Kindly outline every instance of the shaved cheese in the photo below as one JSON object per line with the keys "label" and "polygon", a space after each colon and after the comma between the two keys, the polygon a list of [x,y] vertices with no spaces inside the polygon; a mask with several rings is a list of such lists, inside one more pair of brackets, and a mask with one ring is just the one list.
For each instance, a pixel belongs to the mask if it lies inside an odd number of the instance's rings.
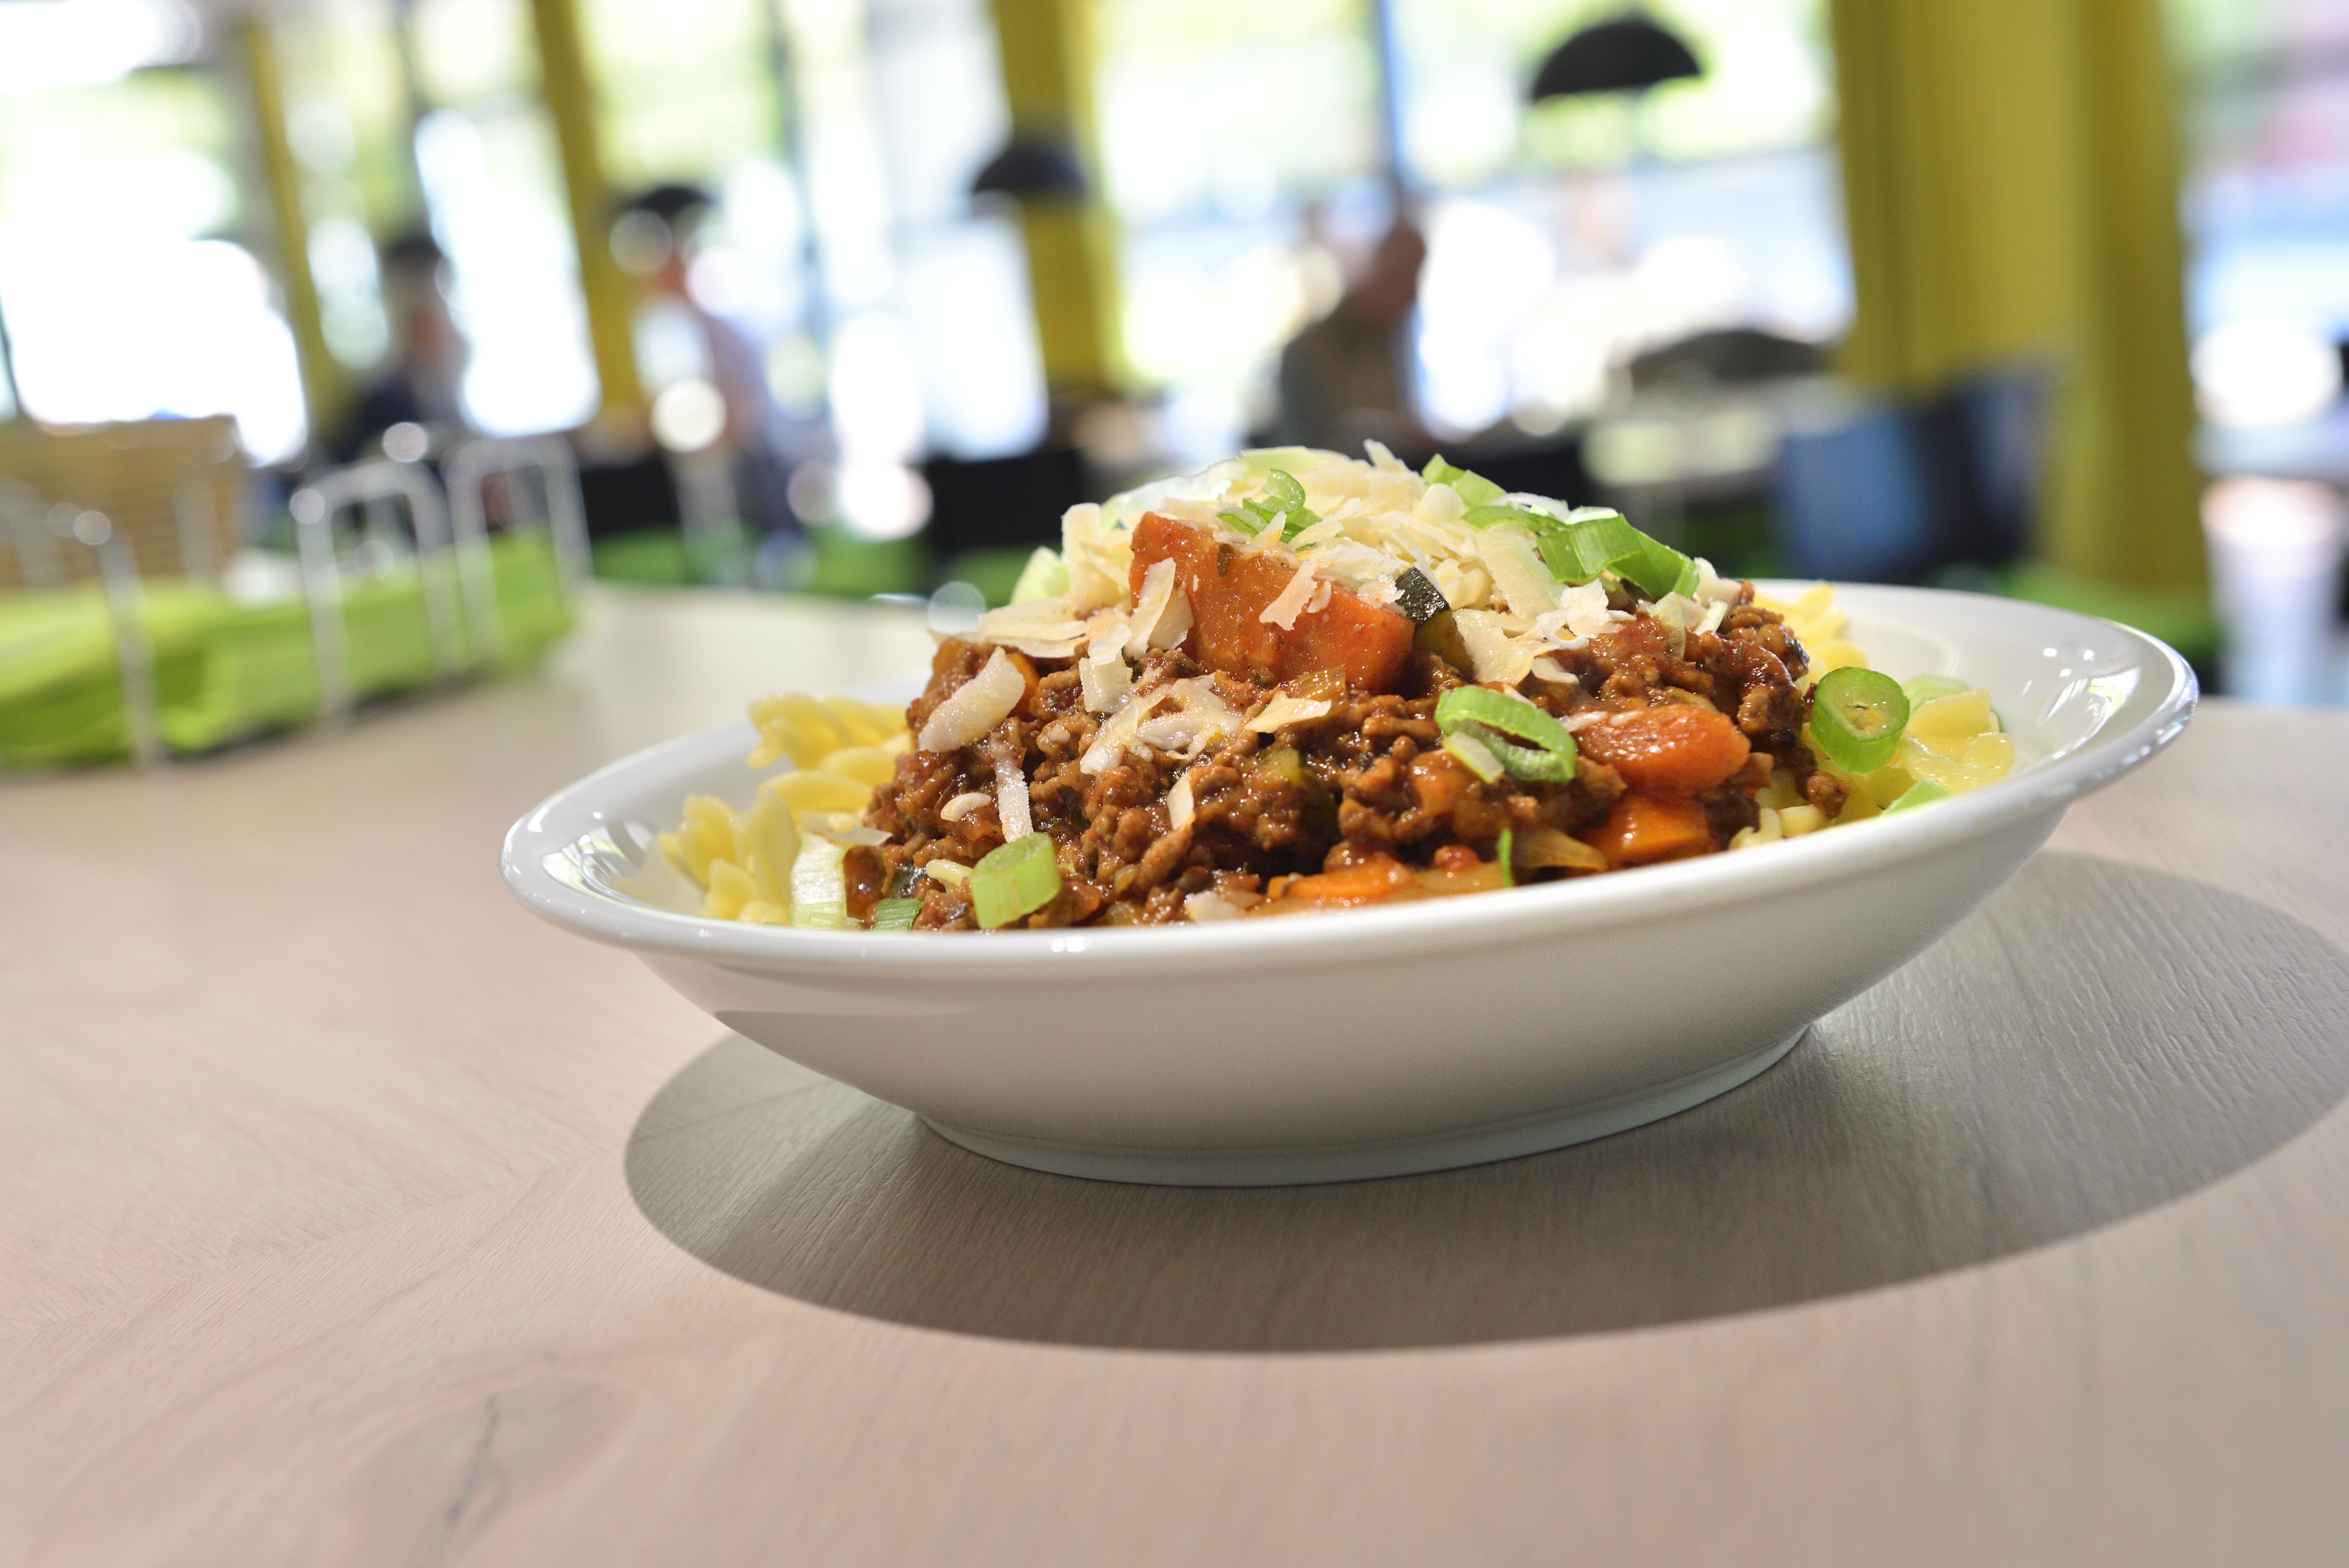
{"label": "shaved cheese", "polygon": [[1312,597],[1306,606],[1305,614],[1319,614],[1327,608],[1332,595],[1333,588],[1330,582],[1324,580],[1318,583]]}
{"label": "shaved cheese", "polygon": [[1121,603],[1126,594],[1126,574],[1132,553],[1131,534],[1123,530],[1104,528],[1102,508],[1088,502],[1071,507],[1062,519],[1062,554],[1070,576],[1065,603],[1080,612]]}
{"label": "shaved cheese", "polygon": [[1498,682],[1512,686],[1530,673],[1533,659],[1537,656],[1536,648],[1510,638],[1495,615],[1485,611],[1464,610],[1454,613],[1454,624],[1471,660],[1476,681],[1485,684]]}
{"label": "shaved cheese", "polygon": [[1111,614],[1101,617],[1085,656],[1077,668],[1085,708],[1096,714],[1112,713],[1128,700],[1132,687],[1132,674],[1124,660],[1129,633],[1125,617]]}
{"label": "shaved cheese", "polygon": [[[1333,513],[1302,531],[1288,542],[1291,548],[1300,551],[1310,549],[1339,539],[1343,533],[1342,515]],[[1343,505],[1350,507],[1355,504],[1350,501]]]}
{"label": "shaved cheese", "polygon": [[988,612],[979,617],[978,634],[981,641],[999,644],[1016,639],[1046,642],[1082,640],[1088,631],[1084,623],[1071,612],[1069,602],[1061,598],[1022,602]]}
{"label": "shaved cheese", "polygon": [[1266,704],[1246,725],[1247,730],[1257,733],[1269,734],[1285,726],[1328,717],[1332,706],[1329,700],[1302,698],[1288,693],[1280,693]]}
{"label": "shaved cheese", "polygon": [[1172,686],[1135,697],[1100,727],[1080,761],[1081,770],[1091,776],[1100,774],[1114,764],[1135,738],[1143,720],[1154,708],[1174,698]]}
{"label": "shaved cheese", "polygon": [[1149,647],[1161,650],[1171,648],[1180,644],[1193,628],[1194,615],[1187,595],[1177,590],[1160,616],[1149,640]]}
{"label": "shaved cheese", "polygon": [[1024,772],[1019,763],[1002,759],[997,766],[997,804],[1004,839],[1008,842],[1029,836],[1033,830],[1029,788]]}
{"label": "shaved cheese", "polygon": [[1129,699],[1132,687],[1132,671],[1121,657],[1104,665],[1089,657],[1079,664],[1078,670],[1082,700],[1088,711],[1097,714],[1112,714]]}
{"label": "shaved cheese", "polygon": [[1171,559],[1160,559],[1147,568],[1122,649],[1127,657],[1139,657],[1150,647],[1152,635],[1169,604],[1175,590],[1176,563]]}
{"label": "shaved cheese", "polygon": [[1693,562],[1697,582],[1693,595],[1699,602],[1722,603],[1724,607],[1734,603],[1742,588],[1738,581],[1721,577],[1708,560],[1699,557]]}
{"label": "shaved cheese", "polygon": [[823,835],[840,845],[873,847],[889,842],[889,834],[878,829],[862,825],[832,828]]}
{"label": "shaved cheese", "polygon": [[1731,606],[1730,602],[1717,599],[1711,602],[1694,630],[1699,634],[1707,634],[1716,632],[1723,621]]}
{"label": "shaved cheese", "polygon": [[1280,593],[1258,615],[1258,622],[1276,625],[1284,631],[1293,630],[1298,617],[1304,610],[1313,593],[1317,580],[1313,563],[1302,561],[1289,581]]}
{"label": "shaved cheese", "polygon": [[1180,710],[1137,725],[1133,738],[1161,752],[1197,754],[1212,740],[1239,731],[1243,722],[1241,715],[1223,700],[1206,676],[1170,683],[1164,692],[1178,703]]}
{"label": "shaved cheese", "polygon": [[978,676],[948,696],[926,719],[916,740],[923,751],[938,752],[954,750],[977,741],[1011,713],[1026,694],[1026,683],[1019,669],[999,647]]}
{"label": "shaved cheese", "polygon": [[1480,554],[1508,611],[1530,618],[1547,614],[1558,608],[1560,585],[1538,553],[1532,534],[1523,527],[1506,524],[1485,530],[1479,541]]}
{"label": "shaved cheese", "polygon": [[949,822],[959,821],[972,811],[988,803],[990,798],[981,791],[966,791],[957,795],[946,802],[939,810],[940,820]]}
{"label": "shaved cheese", "polygon": [[950,888],[960,890],[967,885],[970,869],[949,860],[936,859],[924,864],[921,869],[925,874]]}
{"label": "shaved cheese", "polygon": [[1675,658],[1685,657],[1689,626],[1701,614],[1694,600],[1677,593],[1671,593],[1650,605],[1650,618],[1665,630],[1670,651]]}
{"label": "shaved cheese", "polygon": [[1224,895],[1211,891],[1190,894],[1185,900],[1184,907],[1186,918],[1195,922],[1205,923],[1238,918],[1243,912]]}
{"label": "shaved cheese", "polygon": [[1170,825],[1178,831],[1189,825],[1195,811],[1192,775],[1186,771],[1178,779],[1166,797]]}
{"label": "shaved cheese", "polygon": [[1532,674],[1548,683],[1559,685],[1574,684],[1577,678],[1552,657],[1546,655],[1534,659],[1531,667]]}
{"label": "shaved cheese", "polygon": [[1614,623],[1604,589],[1596,579],[1588,583],[1565,587],[1560,591],[1558,609],[1537,619],[1533,628],[1535,634],[1560,646],[1574,648],[1589,637],[1605,633]]}
{"label": "shaved cheese", "polygon": [[1287,512],[1278,513],[1239,549],[1242,553],[1268,553],[1283,546]]}
{"label": "shaved cheese", "polygon": [[1438,482],[1428,485],[1413,509],[1416,516],[1423,521],[1433,522],[1456,522],[1464,516],[1468,507],[1463,497],[1449,483]]}
{"label": "shaved cheese", "polygon": [[1407,474],[1411,472],[1384,444],[1375,439],[1366,439],[1364,443],[1365,451],[1374,468],[1383,472]]}

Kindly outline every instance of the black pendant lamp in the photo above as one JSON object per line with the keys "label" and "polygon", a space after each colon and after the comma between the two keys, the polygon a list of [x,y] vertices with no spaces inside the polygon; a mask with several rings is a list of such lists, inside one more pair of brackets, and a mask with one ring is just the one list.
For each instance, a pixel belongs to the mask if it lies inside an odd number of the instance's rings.
{"label": "black pendant lamp", "polygon": [[974,197],[999,195],[1020,201],[1036,200],[1081,201],[1087,194],[1088,181],[1074,154],[1064,141],[1025,134],[1014,137],[976,176],[971,188]]}
{"label": "black pendant lamp", "polygon": [[1699,77],[1702,70],[1692,49],[1681,37],[1651,17],[1634,13],[1588,26],[1571,35],[1546,57],[1534,78],[1528,98],[1536,104],[1551,98],[1620,92],[1640,94],[1666,81]]}

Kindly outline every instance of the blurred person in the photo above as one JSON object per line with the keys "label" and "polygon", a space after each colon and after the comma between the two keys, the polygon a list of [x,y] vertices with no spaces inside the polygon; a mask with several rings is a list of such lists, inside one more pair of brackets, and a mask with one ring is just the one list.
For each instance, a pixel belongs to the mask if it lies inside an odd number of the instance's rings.
{"label": "blurred person", "polygon": [[383,246],[378,261],[381,297],[389,328],[390,352],[385,366],[363,390],[342,431],[327,446],[338,460],[350,461],[364,453],[395,426],[413,426],[426,431],[436,452],[468,429],[459,394],[469,346],[449,307],[447,258],[429,233],[419,231],[401,235]]}
{"label": "blurred person", "polygon": [[1427,249],[1423,235],[1407,215],[1398,217],[1377,244],[1366,268],[1328,315],[1304,328],[1283,350],[1278,371],[1279,410],[1275,439],[1355,453],[1368,438],[1407,451],[1429,446],[1416,410],[1413,324]]}
{"label": "blurred person", "polygon": [[728,459],[739,518],[757,534],[796,535],[801,527],[789,498],[788,478],[799,464],[824,456],[829,445],[821,419],[789,418],[770,393],[761,348],[738,325],[701,304],[689,287],[689,253],[697,230],[711,217],[715,201],[706,191],[683,184],[664,184],[646,191],[628,202],[616,219],[611,240],[616,260],[645,289],[636,325],[639,356],[649,391],[657,395],[683,380],[700,379],[714,387],[724,403],[724,428],[709,449]]}

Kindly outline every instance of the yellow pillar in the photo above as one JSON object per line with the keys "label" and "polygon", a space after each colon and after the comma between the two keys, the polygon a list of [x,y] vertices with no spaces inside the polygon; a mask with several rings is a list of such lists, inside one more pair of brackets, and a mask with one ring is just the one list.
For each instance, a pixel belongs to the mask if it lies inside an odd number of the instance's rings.
{"label": "yellow pillar", "polygon": [[1116,286],[1115,228],[1102,195],[1093,134],[1092,0],[992,0],[1004,84],[1015,134],[1060,139],[1073,149],[1088,177],[1089,193],[1082,201],[1045,197],[1022,201],[1022,226],[1035,315],[1048,387],[1055,393],[1110,389],[1123,382],[1123,358]]}
{"label": "yellow pillar", "polygon": [[602,418],[608,424],[634,425],[641,418],[644,400],[634,352],[631,296],[610,250],[611,195],[604,177],[595,119],[595,108],[576,0],[531,0],[541,65],[541,96],[554,122],[574,235],[580,279],[601,387]]}
{"label": "yellow pillar", "polygon": [[308,230],[303,203],[301,173],[288,139],[283,78],[274,39],[264,18],[248,14],[236,24],[236,37],[244,69],[254,136],[277,242],[281,275],[313,439],[329,437],[347,410],[350,389],[347,377],[326,346],[320,303],[307,252]]}
{"label": "yellow pillar", "polygon": [[1854,377],[1901,394],[1931,395],[1971,372],[2035,360],[2054,374],[2057,390],[2038,549],[2046,562],[2081,578],[2141,590],[2199,591],[2205,582],[2184,325],[2182,244],[2176,220],[2178,170],[2173,98],[2155,0],[1833,0],[1846,201],[1858,305],[1844,363]]}

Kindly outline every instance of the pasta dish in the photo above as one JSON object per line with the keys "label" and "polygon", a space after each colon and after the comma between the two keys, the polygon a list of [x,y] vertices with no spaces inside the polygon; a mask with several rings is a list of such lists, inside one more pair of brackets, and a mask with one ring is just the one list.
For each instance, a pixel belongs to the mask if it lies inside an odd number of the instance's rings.
{"label": "pasta dish", "polygon": [[1921,807],[2004,777],[2015,753],[1986,692],[1943,675],[1897,682],[1848,641],[1827,584],[1778,603],[1642,533],[1616,512],[1510,492],[1440,458],[1415,472],[1373,443],[1365,460],[1302,448],[1262,450],[1068,512],[1059,550],[1038,551],[1009,603],[939,644],[926,686],[904,712],[837,697],[780,696],[752,705],[754,769],[793,764],[760,785],[748,809],[695,795],[661,848],[703,891],[708,916],[801,927],[934,930],[1223,921],[1445,897],[1744,850]]}

